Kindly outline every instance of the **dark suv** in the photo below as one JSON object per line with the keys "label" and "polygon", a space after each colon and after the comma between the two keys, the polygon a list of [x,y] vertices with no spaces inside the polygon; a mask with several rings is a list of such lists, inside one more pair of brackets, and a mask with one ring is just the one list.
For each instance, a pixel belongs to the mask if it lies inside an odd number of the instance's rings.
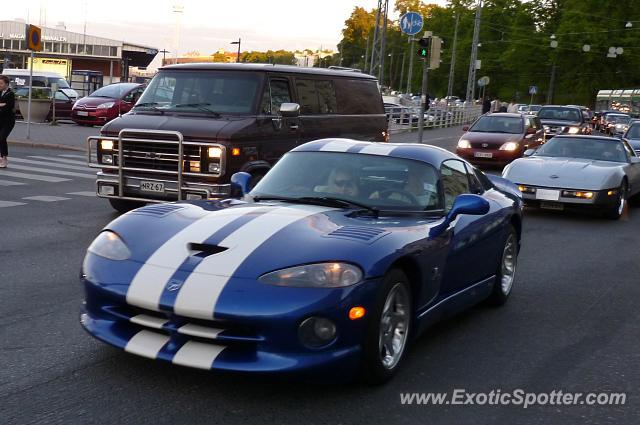
{"label": "dark suv", "polygon": [[545,130],[545,140],[559,134],[591,134],[592,131],[589,119],[583,113],[580,107],[576,106],[556,106],[551,105],[543,106],[538,112],[538,116]]}
{"label": "dark suv", "polygon": [[228,197],[231,193],[230,176],[237,171],[248,171],[257,182],[283,154],[298,145],[314,139],[336,137],[381,142],[388,141],[387,123],[381,95],[375,77],[356,72],[289,66],[249,64],[184,64],[161,68],[130,112],[108,123],[102,128],[100,136],[88,138],[90,152],[96,156],[89,165],[100,169],[97,178],[97,196],[108,198],[115,209],[124,211],[148,202]]}

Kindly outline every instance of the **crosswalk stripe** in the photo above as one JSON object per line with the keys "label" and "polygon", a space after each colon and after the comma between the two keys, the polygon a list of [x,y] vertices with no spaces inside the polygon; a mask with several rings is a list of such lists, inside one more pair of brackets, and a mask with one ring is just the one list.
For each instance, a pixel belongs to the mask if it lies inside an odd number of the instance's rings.
{"label": "crosswalk stripe", "polygon": [[0,180],[0,186],[12,186],[21,185],[25,185],[25,183],[12,181],[6,180]]}
{"label": "crosswalk stripe", "polygon": [[56,163],[41,161],[25,159],[12,157],[11,159],[11,163],[20,163],[38,165],[61,168],[91,172],[92,170],[87,166],[72,165],[68,164]]}
{"label": "crosswalk stripe", "polygon": [[59,157],[72,158],[86,159],[86,156],[84,155],[66,154],[60,154]]}
{"label": "crosswalk stripe", "polygon": [[94,191],[81,191],[79,192],[75,192],[67,193],[67,195],[85,196],[88,197],[96,197],[96,192]]}
{"label": "crosswalk stripe", "polygon": [[54,196],[47,196],[44,195],[40,196],[33,196],[21,198],[24,200],[29,200],[45,202],[54,202],[66,200],[69,200],[70,198]]}
{"label": "crosswalk stripe", "polygon": [[58,177],[39,175],[34,174],[24,173],[5,171],[0,171],[0,176],[4,176],[20,178],[26,179],[43,181],[55,183],[68,181],[71,179],[67,179]]}
{"label": "crosswalk stripe", "polygon": [[27,205],[24,203],[20,202],[4,201],[0,201],[0,208],[17,206],[22,205]]}
{"label": "crosswalk stripe", "polygon": [[39,173],[52,174],[68,176],[83,178],[95,180],[97,175],[91,174],[79,173],[59,170],[47,169],[39,167],[33,167],[21,165],[12,165],[11,168],[14,169],[39,172]]}
{"label": "crosswalk stripe", "polygon": [[40,156],[29,156],[29,158],[31,158],[49,161],[53,161],[67,164],[82,165],[87,165],[87,161],[79,161],[68,159],[52,157]]}

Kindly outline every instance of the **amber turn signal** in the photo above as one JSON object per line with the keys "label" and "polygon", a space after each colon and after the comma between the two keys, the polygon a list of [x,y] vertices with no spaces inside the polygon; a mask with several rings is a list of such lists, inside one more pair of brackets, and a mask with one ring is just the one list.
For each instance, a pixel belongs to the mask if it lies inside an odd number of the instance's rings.
{"label": "amber turn signal", "polygon": [[359,307],[354,307],[350,309],[349,314],[349,319],[352,320],[357,320],[365,316],[366,311],[365,308],[361,307],[357,306]]}

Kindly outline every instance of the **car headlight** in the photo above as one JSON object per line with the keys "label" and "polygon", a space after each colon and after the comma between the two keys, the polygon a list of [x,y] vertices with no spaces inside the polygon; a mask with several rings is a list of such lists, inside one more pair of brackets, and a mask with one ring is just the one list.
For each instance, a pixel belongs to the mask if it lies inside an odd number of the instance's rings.
{"label": "car headlight", "polygon": [[97,106],[97,109],[108,109],[114,106],[115,104],[115,102],[106,102]]}
{"label": "car headlight", "polygon": [[465,139],[460,139],[457,145],[458,148],[463,149],[467,149],[471,148],[470,142],[469,141]]}
{"label": "car headlight", "polygon": [[104,151],[113,150],[114,146],[114,142],[111,140],[100,140],[100,149]]}
{"label": "car headlight", "polygon": [[107,230],[100,233],[88,248],[88,251],[94,254],[108,259],[120,261],[128,259],[131,255],[130,251],[122,239],[114,232]]}
{"label": "car headlight", "polygon": [[272,272],[263,275],[258,279],[263,283],[280,286],[301,287],[320,287],[329,288],[344,287],[356,284],[362,280],[363,274],[359,267],[346,263],[335,262],[331,263],[323,263],[311,264],[293,267]]}
{"label": "car headlight", "polygon": [[567,132],[570,134],[575,134],[579,133],[580,129],[579,127],[569,127]]}
{"label": "car headlight", "polygon": [[500,146],[499,150],[510,151],[514,151],[518,149],[519,148],[519,144],[515,142],[507,142]]}

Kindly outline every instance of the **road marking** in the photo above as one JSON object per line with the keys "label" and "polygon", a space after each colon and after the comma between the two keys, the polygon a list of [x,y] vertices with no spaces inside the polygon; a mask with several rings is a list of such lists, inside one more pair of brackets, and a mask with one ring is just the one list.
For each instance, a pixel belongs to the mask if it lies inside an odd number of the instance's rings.
{"label": "road marking", "polygon": [[84,155],[66,154],[59,154],[61,155],[56,155],[60,157],[71,158],[75,158],[86,159],[86,156]]}
{"label": "road marking", "polygon": [[68,200],[71,198],[52,196],[46,196],[42,195],[44,196],[34,196],[21,198],[24,200],[29,200],[45,202],[54,202],[66,200]]}
{"label": "road marking", "polygon": [[91,168],[87,166],[82,166],[66,164],[56,163],[41,161],[32,160],[12,157],[11,160],[12,163],[16,162],[19,163],[38,165],[61,168],[72,170],[78,170],[82,171],[91,172]]}
{"label": "road marking", "polygon": [[91,197],[96,197],[96,192],[92,191],[81,191],[79,192],[75,192],[67,193],[67,195],[73,195]]}
{"label": "road marking", "polygon": [[25,183],[18,182],[6,180],[0,180],[0,186],[12,186],[21,185],[25,185]]}
{"label": "road marking", "polygon": [[79,161],[67,159],[53,157],[39,156],[29,156],[29,158],[31,158],[49,161],[53,161],[66,164],[85,165],[86,167],[87,163],[88,162],[84,161]]}
{"label": "road marking", "polygon": [[33,167],[21,165],[12,165],[12,169],[15,169],[29,171],[33,171],[41,173],[62,175],[67,176],[83,178],[94,180],[96,179],[96,175],[92,174],[79,173],[59,170],[47,169],[39,167]]}
{"label": "road marking", "polygon": [[18,206],[27,204],[20,202],[4,201],[0,201],[0,208]]}
{"label": "road marking", "polygon": [[67,181],[70,181],[70,179],[60,178],[59,177],[47,176],[16,172],[4,171],[0,171],[0,176],[4,176],[22,178],[26,179],[43,181],[55,183]]}

